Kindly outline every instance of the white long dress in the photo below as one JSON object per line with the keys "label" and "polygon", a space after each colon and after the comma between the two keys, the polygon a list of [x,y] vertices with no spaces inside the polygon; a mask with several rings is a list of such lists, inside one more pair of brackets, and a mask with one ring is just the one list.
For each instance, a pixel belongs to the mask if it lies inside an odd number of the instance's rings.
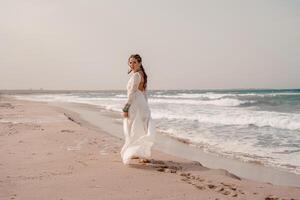
{"label": "white long dress", "polygon": [[146,158],[151,156],[151,149],[154,143],[156,131],[149,107],[146,92],[139,91],[138,87],[141,81],[141,74],[137,72],[132,73],[127,85],[127,95],[128,99],[127,103],[130,104],[128,113],[129,117],[123,119],[123,128],[125,139],[125,143],[120,153],[124,164],[129,164],[131,157],[137,156]]}

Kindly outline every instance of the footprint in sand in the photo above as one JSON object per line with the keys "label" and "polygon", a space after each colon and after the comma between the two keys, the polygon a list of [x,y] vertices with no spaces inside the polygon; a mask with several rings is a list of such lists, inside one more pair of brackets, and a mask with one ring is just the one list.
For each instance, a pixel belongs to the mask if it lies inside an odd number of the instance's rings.
{"label": "footprint in sand", "polygon": [[269,195],[269,196],[264,199],[266,200],[279,200],[279,198],[272,195]]}
{"label": "footprint in sand", "polygon": [[77,160],[75,161],[85,166],[88,166],[88,164],[83,161],[79,160]]}
{"label": "footprint in sand", "polygon": [[73,133],[74,131],[75,130],[63,129],[65,130],[61,130],[60,132],[65,133]]}
{"label": "footprint in sand", "polygon": [[18,194],[12,194],[10,198],[11,199],[16,199],[17,195]]}
{"label": "footprint in sand", "polygon": [[244,193],[241,189],[237,190],[237,186],[233,184],[226,183],[220,182],[222,183],[213,183],[213,182],[209,180],[207,181],[204,179],[198,176],[191,175],[190,173],[186,173],[182,172],[178,175],[185,177],[181,179],[181,180],[189,184],[191,184],[195,186],[196,188],[201,190],[208,189],[213,190],[226,196],[237,197],[238,197],[238,193],[240,194],[244,194]]}
{"label": "footprint in sand", "polygon": [[212,190],[216,192],[220,193],[226,196],[237,197],[245,193],[242,190],[238,189],[236,185],[234,184],[221,182],[219,183],[214,183],[214,182],[210,180],[206,180],[200,177],[201,176],[194,175],[188,172],[182,172],[183,167],[179,164],[171,161],[165,161],[150,159],[139,159],[139,161],[138,162],[144,165],[154,167],[158,172],[173,173],[183,177],[182,178],[181,180],[187,183],[192,185],[198,189],[201,190],[206,190],[204,189]]}
{"label": "footprint in sand", "polygon": [[182,169],[182,167],[178,165],[177,166],[171,161],[167,161],[165,162],[160,160],[148,159],[140,159],[139,162],[140,163],[144,165],[150,166],[151,167],[156,168],[156,170],[160,172],[171,173],[176,173],[177,171]]}

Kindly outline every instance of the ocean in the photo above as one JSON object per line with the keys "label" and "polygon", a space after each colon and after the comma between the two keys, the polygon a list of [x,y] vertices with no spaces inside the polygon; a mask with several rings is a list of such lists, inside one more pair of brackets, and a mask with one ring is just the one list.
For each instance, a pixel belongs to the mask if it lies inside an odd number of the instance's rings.
{"label": "ocean", "polygon": [[[268,166],[275,167],[282,170],[300,174],[300,89],[287,89],[283,90],[160,90],[148,91],[149,104],[151,109],[152,117],[156,123],[157,130],[163,134],[183,140],[207,152],[222,156],[241,160],[247,162],[252,162]],[[21,99],[26,99],[40,101],[56,101],[85,103],[99,106],[105,109],[120,112],[126,101],[126,91],[91,91],[83,92],[72,92],[56,94],[45,94],[15,95]]]}

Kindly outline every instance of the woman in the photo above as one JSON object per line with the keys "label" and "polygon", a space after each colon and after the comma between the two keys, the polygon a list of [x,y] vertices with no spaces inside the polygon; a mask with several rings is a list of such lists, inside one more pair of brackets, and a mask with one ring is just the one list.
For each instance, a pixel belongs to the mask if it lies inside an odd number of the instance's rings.
{"label": "woman", "polygon": [[146,92],[147,82],[147,76],[145,72],[144,68],[142,64],[142,58],[138,54],[134,54],[129,57],[128,62],[130,69],[131,76],[128,82],[127,87],[127,102],[123,109],[123,115],[124,117],[123,124],[125,139],[125,143],[121,150],[121,154],[122,160],[124,164],[129,164],[131,158],[142,157],[151,157],[151,148],[153,144],[154,140],[155,132],[155,128],[153,122],[151,118],[151,113],[149,108],[148,103]]}

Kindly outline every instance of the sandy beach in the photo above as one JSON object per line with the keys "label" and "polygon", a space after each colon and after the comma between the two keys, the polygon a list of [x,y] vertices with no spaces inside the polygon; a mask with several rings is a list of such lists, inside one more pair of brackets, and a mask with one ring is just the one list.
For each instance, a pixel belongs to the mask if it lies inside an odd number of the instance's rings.
{"label": "sandy beach", "polygon": [[[79,105],[63,104],[58,105],[41,102],[18,100],[8,96],[0,96],[0,199],[50,200],[117,199],[258,199],[300,199],[300,188],[296,186],[286,186],[251,180],[232,173],[219,167],[219,169],[211,169],[201,162],[164,153],[155,149],[151,158],[147,159],[133,159],[131,164],[127,166],[123,165],[119,153],[124,141],[116,134],[121,132],[120,119],[110,120],[104,116],[110,114],[97,109],[97,117],[92,116],[95,112],[91,113],[87,112],[81,114]],[[95,126],[93,120],[103,124],[103,127]],[[266,168],[263,169],[272,172]]]}

